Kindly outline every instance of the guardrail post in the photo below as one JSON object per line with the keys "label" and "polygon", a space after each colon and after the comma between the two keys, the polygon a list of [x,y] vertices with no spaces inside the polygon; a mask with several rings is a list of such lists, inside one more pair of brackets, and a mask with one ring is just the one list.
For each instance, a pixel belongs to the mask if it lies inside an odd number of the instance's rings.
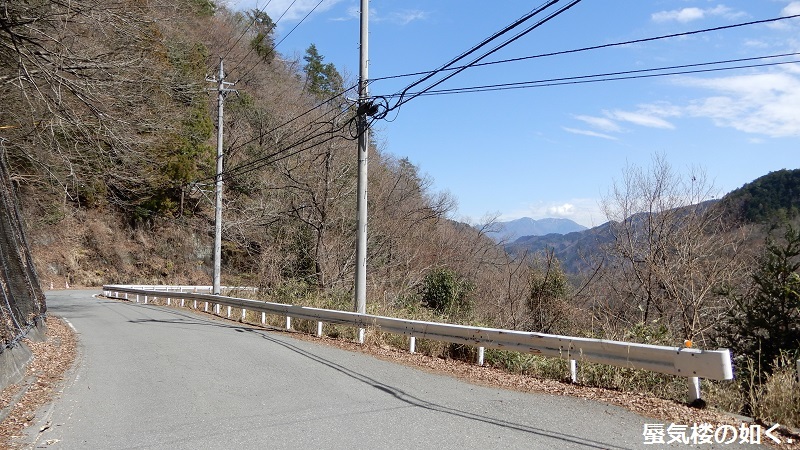
{"label": "guardrail post", "polygon": [[241,321],[244,322],[246,321],[246,309],[242,308],[242,314]]}
{"label": "guardrail post", "polygon": [[262,311],[261,320],[262,325],[265,325],[266,321],[266,313]]}
{"label": "guardrail post", "polygon": [[570,375],[571,383],[577,383],[577,361],[573,359],[569,359],[570,367]]}
{"label": "guardrail post", "polygon": [[291,330],[291,318],[290,316],[286,316],[286,330]]}
{"label": "guardrail post", "polygon": [[700,387],[700,377],[688,377],[688,399],[690,404],[693,403],[701,398]]}
{"label": "guardrail post", "polygon": [[364,344],[365,336],[365,329],[363,328],[359,328],[358,331],[358,339],[357,339],[359,344]]}
{"label": "guardrail post", "polygon": [[322,337],[323,327],[323,322],[319,321],[317,323],[317,331],[316,336],[318,337]]}
{"label": "guardrail post", "polygon": [[136,294],[136,303],[139,303],[139,294]]}
{"label": "guardrail post", "polygon": [[230,318],[232,310],[232,307],[231,306],[227,306],[227,318]]}
{"label": "guardrail post", "polygon": [[167,297],[167,306],[170,306],[171,304],[171,298],[169,297]]}
{"label": "guardrail post", "polygon": [[481,346],[482,347],[478,347],[478,359],[477,363],[479,366],[483,366],[484,364],[484,360],[485,348]]}
{"label": "guardrail post", "polygon": [[416,338],[415,336],[411,336],[410,338],[409,347],[409,351],[411,354],[415,354],[416,350]]}
{"label": "guardrail post", "polygon": [[209,302],[207,301],[206,300],[204,308],[204,312],[208,312],[208,310]]}
{"label": "guardrail post", "polygon": [[181,298],[181,307],[184,307],[185,305],[185,299]]}
{"label": "guardrail post", "polygon": [[144,304],[147,304],[148,302],[148,297],[146,294],[144,297]]}

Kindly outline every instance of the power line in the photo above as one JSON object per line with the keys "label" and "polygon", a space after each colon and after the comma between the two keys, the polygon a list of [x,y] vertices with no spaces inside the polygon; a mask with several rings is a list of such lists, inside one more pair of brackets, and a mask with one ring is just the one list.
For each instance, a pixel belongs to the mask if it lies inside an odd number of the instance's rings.
{"label": "power line", "polygon": [[511,24],[505,27],[480,43],[451,60],[434,71],[428,72],[426,76],[419,80],[408,85],[400,95],[401,99],[403,94],[415,86],[420,84],[431,78],[438,73],[447,69],[448,67],[473,53],[489,43],[493,40],[509,32],[543,11],[559,1],[560,0],[552,0],[541,5]]}
{"label": "power line", "polygon": [[[800,17],[799,14],[776,18],[766,19],[716,27],[658,36],[605,44],[574,49],[501,60],[474,64],[470,67],[479,67],[520,61],[567,54],[633,44],[686,36],[747,26],[768,23]],[[449,71],[467,68],[464,66],[458,66],[449,68],[441,69],[381,77],[372,78],[373,82],[377,81],[423,75],[431,74],[442,71]]]}
{"label": "power line", "polygon": [[325,0],[320,0],[296,25],[285,35],[283,37],[279,42],[274,45],[277,47],[290,35],[316,10]]}
{"label": "power line", "polygon": [[520,82],[447,89],[419,93],[419,95],[429,96],[506,90],[541,87],[547,87],[563,85],[582,84],[611,81],[652,78],[656,77],[734,70],[749,68],[764,67],[800,63],[800,60],[786,61],[758,64],[736,65],[738,66],[705,69],[685,70],[642,75],[642,73],[677,69],[755,60],[800,55],[800,52],[787,54],[714,62],[691,64],[648,69],[643,69],[608,73],[557,78]]}
{"label": "power line", "polygon": [[[336,138],[346,139],[344,136],[337,134],[342,132],[350,125],[353,120],[352,118],[337,127],[336,120],[348,111],[339,111],[333,118],[328,121],[320,123],[318,127],[285,147],[272,153],[247,161],[232,168],[226,169],[222,172],[223,177],[226,178],[237,175],[242,175],[261,168],[269,164],[299,153]],[[297,147],[313,141],[328,134],[327,138],[320,142],[316,142],[279,158],[275,159],[278,156]],[[240,145],[236,148],[240,148],[258,139],[256,139]],[[208,177],[196,181],[199,182],[210,180],[212,178]],[[326,125],[330,125],[330,129],[320,130]],[[287,123],[298,119],[296,117]]]}
{"label": "power line", "polygon": [[[332,126],[330,130],[310,132],[300,139],[274,152],[251,160],[229,169],[223,170],[223,177],[226,178],[238,175],[242,175],[259,169],[273,163],[295,155],[335,139],[343,139],[354,140],[358,138],[360,131],[353,133],[351,129],[349,138],[339,134],[349,127],[351,128],[355,122],[356,116],[352,117],[337,127],[335,123],[338,118],[348,112],[348,110],[338,112],[330,121],[320,124],[322,125],[327,124]],[[285,155],[282,154],[325,135],[328,136],[321,141],[315,142]],[[377,119],[373,118],[370,121],[370,126]],[[197,180],[201,182],[211,178]]]}
{"label": "power line", "polygon": [[[348,120],[339,130],[332,130],[321,133],[310,133],[289,146],[274,153],[244,163],[234,168],[224,171],[227,176],[246,173],[272,163],[275,156],[290,150],[300,145],[327,134],[334,136],[336,132],[343,131],[346,126],[351,124],[352,120]],[[561,0],[550,0],[490,37],[471,49],[463,53],[442,67],[446,67],[466,57],[540,13]],[[499,45],[472,61],[466,68],[515,41],[529,32],[580,2],[582,0],[573,0],[571,3]],[[344,91],[274,129],[275,130],[286,125],[315,110],[348,91]],[[425,89],[428,90],[458,73],[457,71]],[[261,133],[260,136],[237,146],[240,148],[261,138],[265,133]],[[426,77],[410,85],[406,90],[425,81],[431,77]],[[297,150],[289,155],[296,154],[310,147]],[[333,121],[346,111],[338,113]],[[395,107],[399,106],[400,102]]]}
{"label": "power line", "polygon": [[[800,61],[787,61],[771,63],[741,65],[729,67],[706,69],[674,71],[676,69],[743,62],[761,59],[770,59],[800,55],[800,53],[787,53],[759,57],[745,58],[635,70],[537,80],[531,81],[480,86],[431,91],[420,94],[425,96],[444,95],[475,92],[481,92],[589,83],[646,78],[694,73],[701,73],[788,64],[800,63]],[[246,162],[223,172],[223,177],[227,178],[248,173],[295,155],[337,138],[347,139],[339,134],[353,121],[348,119],[342,126],[328,130],[311,132],[291,144],[272,153]],[[332,98],[275,128],[271,131],[276,130],[319,108],[327,102],[342,94]],[[327,123],[333,126],[337,118],[347,112],[342,110]],[[315,142],[301,148],[295,149],[325,135],[329,136],[320,142]],[[263,133],[258,137],[236,147],[240,148],[261,138],[268,133]],[[646,74],[646,72],[673,70],[672,72],[652,74]]]}
{"label": "power line", "polygon": [[[293,6],[297,0],[293,0],[283,13],[279,17],[278,19],[274,21],[272,25],[267,32],[268,33],[272,32],[277,26],[280,21],[288,12]],[[254,50],[254,46],[251,46],[247,53],[241,58],[239,60],[234,67],[234,69],[240,65]],[[261,62],[260,58],[253,67],[245,73],[248,74]],[[243,79],[245,77],[239,77],[239,80]],[[264,8],[266,8],[266,4]]]}
{"label": "power line", "polygon": [[[494,40],[510,31],[559,1],[561,0],[550,0],[490,37],[486,39],[476,46],[455,58],[442,67],[446,67],[468,56]],[[270,159],[276,155],[294,148],[296,145],[307,142],[321,136],[321,134],[308,135],[299,140],[297,143],[270,155],[255,159],[228,170],[225,172],[229,175],[233,173],[245,173],[263,166],[270,163]],[[477,59],[479,60],[498,50],[504,46],[509,44],[545,21],[546,21],[582,0],[574,0],[569,6],[541,21],[536,25],[508,40],[504,43]],[[338,97],[341,93],[315,107],[303,114],[304,115],[320,107],[326,103]],[[432,75],[409,85],[406,89],[406,91],[412,87],[422,83]],[[261,138],[262,135],[243,144],[239,145],[238,149]],[[286,123],[287,124],[299,118],[299,116]],[[340,132],[345,128],[340,128]],[[345,125],[350,124],[351,120]]]}
{"label": "power line", "polygon": [[534,24],[481,56],[475,59],[470,63],[456,70],[447,76],[428,86],[428,87],[406,99],[403,98],[404,94],[408,92],[408,87],[400,94],[399,99],[395,105],[389,108],[387,112],[398,108],[409,101],[430,90],[439,85],[463,71],[473,66],[486,57],[496,52],[524,36],[540,26],[561,14],[576,5],[583,0],[574,0],[568,4],[554,12]]}
{"label": "power line", "polygon": [[[261,133],[250,140],[231,148],[231,150],[235,150],[261,139],[265,136],[274,132],[319,109],[340,97],[342,97],[348,92],[356,87],[355,85],[337,93],[311,108],[300,114],[278,125],[273,128]],[[311,120],[312,123],[324,117],[325,113],[324,113]]]}
{"label": "power line", "polygon": [[[346,124],[338,129],[328,130],[307,136],[274,152],[229,169],[224,170],[222,174],[224,180],[234,176],[240,176],[256,170],[311,149],[335,139],[345,139],[345,137],[339,134],[351,121],[348,121]],[[325,139],[311,143],[310,142],[327,135]],[[285,153],[293,150],[291,153]]]}
{"label": "power line", "polygon": [[[431,89],[455,74],[443,79],[421,91],[413,93],[413,98],[417,96],[441,95],[563,85],[633,79],[738,69],[794,63],[799,61],[744,65],[730,67],[695,70],[674,70],[688,68],[791,56],[796,56],[797,52],[778,55],[720,61],[598,74],[501,84],[479,86],[432,91]],[[585,51],[603,48],[677,37],[795,18],[800,16],[796,15],[755,21],[653,37],[620,42],[499,61],[481,63],[477,62],[505,46],[579,2],[577,0],[556,12],[467,65],[456,67],[446,67],[474,51],[468,51],[438,69],[433,71],[379,78],[370,81],[416,75],[429,75],[425,78],[408,86],[418,85],[441,71],[460,71],[468,68]],[[225,171],[226,176],[247,173],[311,148],[318,143],[302,148],[279,158],[278,156],[308,142],[325,135],[330,135],[323,143],[336,138],[335,133],[343,131],[349,121],[343,127],[316,133],[309,133],[287,147],[270,154],[247,162]],[[262,138],[265,135],[291,123],[318,109],[347,92],[351,88],[333,96],[316,106],[280,125],[236,147],[240,148]],[[399,98],[408,93],[406,88],[403,92],[382,98]],[[671,70],[667,73],[648,74],[648,72]],[[486,39],[474,49],[479,48],[492,39]],[[410,100],[410,98],[395,106],[393,109]],[[341,116],[344,112],[340,112],[334,119]],[[544,5],[553,5],[553,1]]]}

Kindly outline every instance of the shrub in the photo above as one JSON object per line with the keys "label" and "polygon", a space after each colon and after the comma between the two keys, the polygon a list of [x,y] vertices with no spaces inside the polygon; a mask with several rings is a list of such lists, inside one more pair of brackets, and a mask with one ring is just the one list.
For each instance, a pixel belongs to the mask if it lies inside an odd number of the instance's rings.
{"label": "shrub", "polygon": [[472,305],[469,296],[474,289],[474,285],[461,277],[451,270],[443,268],[433,270],[426,275],[423,281],[421,296],[422,302],[428,307],[442,314],[452,317],[461,317],[468,316],[472,311]]}

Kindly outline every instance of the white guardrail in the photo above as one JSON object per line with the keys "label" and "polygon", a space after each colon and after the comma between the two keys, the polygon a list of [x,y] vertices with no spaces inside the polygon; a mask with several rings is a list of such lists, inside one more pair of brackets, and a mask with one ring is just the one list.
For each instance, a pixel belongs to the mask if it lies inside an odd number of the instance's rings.
{"label": "white guardrail", "polygon": [[[483,348],[492,348],[569,359],[573,383],[577,377],[576,367],[577,361],[593,362],[675,375],[689,378],[689,403],[700,399],[700,378],[727,380],[734,378],[729,349],[709,350],[663,346],[567,336],[401,319],[334,310],[330,310],[231,297],[212,295],[212,286],[104,285],[103,296],[136,301],[159,298],[166,299],[168,304],[180,300],[180,306],[186,306],[185,300],[193,300],[192,309],[198,309],[198,302],[204,302],[203,310],[207,312],[212,304],[214,313],[220,314],[220,305],[227,305],[229,318],[233,307],[240,308],[244,319],[247,310],[261,312],[263,324],[267,314],[286,317],[287,328],[291,328],[291,318],[317,321],[317,335],[321,336],[323,323],[347,325],[362,329],[372,327],[384,332],[411,336],[410,352],[414,352],[415,339],[420,338],[479,346],[479,364],[483,365]],[[243,287],[222,287],[222,293],[254,289]]]}

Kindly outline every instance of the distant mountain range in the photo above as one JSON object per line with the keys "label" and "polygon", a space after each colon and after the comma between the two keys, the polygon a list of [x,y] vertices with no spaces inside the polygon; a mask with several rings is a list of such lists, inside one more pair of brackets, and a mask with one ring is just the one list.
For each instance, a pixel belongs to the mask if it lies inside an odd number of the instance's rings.
{"label": "distant mountain range", "polygon": [[[712,200],[703,203],[709,206],[719,202],[726,220],[741,224],[745,223],[767,225],[783,219],[797,219],[800,215],[800,169],[771,172],[727,194],[720,201]],[[506,240],[505,250],[513,254],[524,252],[535,253],[551,248],[567,273],[574,274],[591,266],[590,261],[604,257],[603,246],[613,241],[611,226],[608,222],[594,228],[588,229],[572,222],[582,230],[560,234],[535,235],[531,233],[512,240]],[[544,219],[550,221],[560,221],[566,219]],[[641,213],[637,215],[644,219],[647,214]],[[524,223],[526,219],[519,219]]]}
{"label": "distant mountain range", "polygon": [[543,236],[551,234],[557,234],[561,235],[585,230],[588,228],[568,219],[558,218],[548,218],[536,220],[528,217],[518,219],[504,222],[496,222],[494,230],[486,234],[497,242],[513,242],[522,237],[527,236]]}

